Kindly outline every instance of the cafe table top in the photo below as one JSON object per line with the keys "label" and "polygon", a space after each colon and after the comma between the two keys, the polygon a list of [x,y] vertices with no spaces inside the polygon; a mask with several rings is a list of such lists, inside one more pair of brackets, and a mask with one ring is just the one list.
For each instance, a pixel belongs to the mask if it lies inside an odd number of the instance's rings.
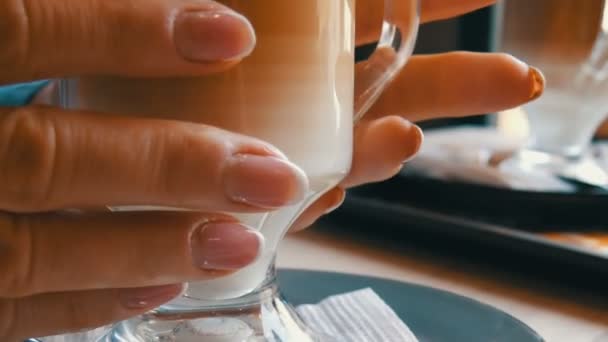
{"label": "cafe table top", "polygon": [[352,238],[348,236],[328,233],[325,229],[318,230],[314,228],[297,234],[291,234],[282,242],[279,252],[278,267],[341,272],[386,278],[418,284],[444,290],[471,298],[493,306],[514,316],[535,330],[548,342],[599,342],[608,341],[608,287],[604,296],[596,292],[588,293],[562,286],[549,284],[539,284],[524,277],[515,277],[500,270],[483,268],[471,261],[453,260],[434,255],[432,251],[424,253],[412,253],[395,248],[379,248],[371,245],[364,240]]}

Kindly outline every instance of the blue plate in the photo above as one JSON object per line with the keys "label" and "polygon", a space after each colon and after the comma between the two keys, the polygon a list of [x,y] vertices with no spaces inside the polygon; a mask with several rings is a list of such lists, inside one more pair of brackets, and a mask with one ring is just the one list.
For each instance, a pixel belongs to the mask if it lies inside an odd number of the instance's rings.
{"label": "blue plate", "polygon": [[[494,308],[470,299],[443,291],[412,284],[378,278],[337,273],[283,269],[279,271],[278,277],[283,296],[294,305],[317,303],[329,296],[371,287],[396,313],[410,328],[421,342],[544,342],[542,338],[530,328],[511,316]],[[40,342],[34,338],[24,342]]]}
{"label": "blue plate", "polygon": [[316,303],[328,296],[370,287],[388,304],[411,329],[421,342],[437,342],[441,341],[458,342],[539,342],[545,341],[529,327],[513,317],[494,308],[471,299],[446,292],[422,286],[379,278],[324,272],[296,270],[280,270],[279,281],[284,297],[294,305]]}

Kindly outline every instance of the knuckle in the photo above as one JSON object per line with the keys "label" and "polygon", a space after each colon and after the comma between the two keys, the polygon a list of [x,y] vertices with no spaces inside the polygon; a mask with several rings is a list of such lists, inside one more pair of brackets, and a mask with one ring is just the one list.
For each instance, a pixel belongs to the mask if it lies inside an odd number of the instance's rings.
{"label": "knuckle", "polygon": [[27,222],[27,220],[11,214],[0,214],[0,298],[14,298],[26,296],[32,293],[33,273],[33,239],[30,226]]}
{"label": "knuckle", "polygon": [[42,208],[47,201],[53,176],[56,144],[56,137],[55,126],[52,121],[39,113],[34,107],[19,107],[0,119],[0,179],[6,180],[0,184],[0,191],[3,195],[0,199],[0,207],[11,210],[30,210]]}

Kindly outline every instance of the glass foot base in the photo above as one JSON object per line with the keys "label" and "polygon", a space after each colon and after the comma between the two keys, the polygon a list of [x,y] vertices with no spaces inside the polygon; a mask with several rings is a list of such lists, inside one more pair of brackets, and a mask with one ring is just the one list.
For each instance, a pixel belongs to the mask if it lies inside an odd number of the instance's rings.
{"label": "glass foot base", "polygon": [[220,304],[214,306],[205,304],[205,308],[194,309],[190,308],[186,309],[173,308],[169,310],[157,311],[115,325],[111,331],[97,342],[250,342],[288,342],[292,341],[305,342],[317,342],[340,341],[340,338],[320,334],[313,331],[306,326],[298,316],[296,311],[278,294],[276,286],[272,285],[260,291],[242,298],[230,305]]}

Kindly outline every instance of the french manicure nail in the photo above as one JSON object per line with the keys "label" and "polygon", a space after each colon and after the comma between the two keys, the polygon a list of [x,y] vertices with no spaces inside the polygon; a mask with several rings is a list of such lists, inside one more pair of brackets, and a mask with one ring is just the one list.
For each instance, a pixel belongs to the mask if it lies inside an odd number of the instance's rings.
{"label": "french manicure nail", "polygon": [[540,97],[544,92],[546,81],[544,76],[540,70],[534,67],[530,66],[529,69],[529,75],[532,82],[532,89],[530,97],[530,101],[534,100]]}
{"label": "french manicure nail", "polygon": [[302,170],[288,161],[277,157],[242,154],[236,154],[228,161],[224,170],[224,186],[226,194],[233,201],[263,208],[276,208],[296,203],[302,200],[308,190],[308,179]]}
{"label": "french manicure nail", "polygon": [[248,55],[253,51],[256,40],[254,29],[248,20],[243,16],[235,12],[226,9],[209,11],[185,11],[177,15],[174,22],[174,41],[176,45],[177,52],[184,58],[191,61],[200,62],[222,61],[239,59]]}
{"label": "french manicure nail", "polygon": [[130,309],[138,309],[153,308],[168,302],[177,297],[183,292],[184,286],[180,284],[175,285],[170,285],[150,287],[145,288],[127,289],[123,290],[119,295],[120,300],[125,308]]}
{"label": "french manicure nail", "polygon": [[207,270],[236,270],[244,267],[250,264],[256,260],[263,249],[264,239],[260,233],[237,222],[207,222],[193,231],[191,238],[191,251],[194,264],[198,267]]}

